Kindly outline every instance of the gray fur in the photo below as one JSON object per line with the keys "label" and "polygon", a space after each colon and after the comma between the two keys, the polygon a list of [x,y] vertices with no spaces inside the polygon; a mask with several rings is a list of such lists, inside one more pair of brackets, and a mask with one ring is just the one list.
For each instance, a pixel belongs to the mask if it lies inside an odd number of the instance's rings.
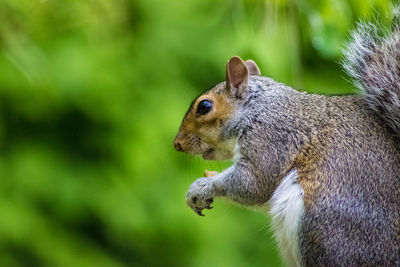
{"label": "gray fur", "polygon": [[[370,111],[359,96],[330,97],[301,93],[264,77],[251,77],[250,84],[251,93],[234,119],[226,127],[226,136],[237,135],[241,156],[235,164],[213,178],[201,178],[192,184],[187,194],[188,204],[197,211],[209,207],[210,199],[223,196],[245,205],[264,205],[270,198],[282,179],[293,166],[297,157],[306,146],[312,143],[312,139],[317,138],[322,145],[315,148],[325,157],[311,169],[315,169],[313,180],[316,197],[311,204],[306,204],[305,212],[301,222],[299,245],[302,263],[306,266],[365,265],[400,265],[400,150],[399,141],[392,132],[374,112]],[[192,197],[196,197],[195,204]]]}
{"label": "gray fur", "polygon": [[371,23],[359,23],[357,30],[352,33],[352,39],[344,52],[343,67],[354,80],[356,85],[360,88],[368,105],[379,114],[385,120],[389,123],[396,133],[400,133],[400,93],[400,77],[399,73],[400,67],[400,32],[399,7],[394,9],[394,17],[391,32],[379,34],[380,27]]}
{"label": "gray fur", "polygon": [[[301,264],[305,266],[400,266],[400,141],[398,135],[400,131],[400,35],[397,28],[386,37],[378,37],[376,27],[370,24],[362,24],[353,35],[353,40],[346,53],[345,67],[363,91],[361,96],[324,96],[302,93],[266,77],[254,76],[249,77],[247,94],[241,99],[237,99],[237,112],[224,126],[221,139],[237,138],[241,156],[230,168],[211,178],[200,178],[192,184],[187,194],[187,203],[197,212],[209,207],[213,198],[223,196],[245,205],[265,205],[289,170],[296,169],[299,175],[297,180],[304,190],[304,213],[301,219],[298,236]],[[223,90],[224,86],[218,85],[215,90]]]}

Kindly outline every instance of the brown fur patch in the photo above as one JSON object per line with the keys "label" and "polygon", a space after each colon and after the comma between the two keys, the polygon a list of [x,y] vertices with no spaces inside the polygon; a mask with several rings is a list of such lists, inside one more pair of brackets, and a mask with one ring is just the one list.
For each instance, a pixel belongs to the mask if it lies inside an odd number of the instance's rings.
{"label": "brown fur patch", "polygon": [[[217,126],[216,121],[219,120],[219,125],[229,117],[233,112],[233,105],[229,101],[229,97],[225,94],[219,94],[213,91],[209,91],[196,99],[190,110],[185,117],[182,124],[183,130],[191,133],[195,133],[201,128],[213,128]],[[197,107],[200,102],[206,99],[213,101],[213,110],[209,113],[204,115],[198,116],[196,114]]]}
{"label": "brown fur patch", "polygon": [[[183,151],[194,154],[200,154],[211,148],[225,150],[221,136],[222,128],[227,120],[229,119],[234,112],[236,107],[234,100],[230,96],[228,91],[225,87],[225,83],[221,83],[212,89],[206,92],[195,100],[186,114],[184,118],[176,139],[179,143],[183,150]],[[213,105],[212,109],[209,113],[202,115],[196,113],[198,105],[202,100],[208,100],[212,101]],[[190,141],[194,139],[198,139],[198,144]],[[233,154],[233,148],[227,149],[232,152]]]}
{"label": "brown fur patch", "polygon": [[330,126],[321,131],[311,139],[310,143],[305,146],[300,153],[296,158],[293,166],[298,172],[298,182],[302,187],[304,191],[304,197],[303,195],[304,204],[306,208],[313,203],[319,192],[323,189],[323,185],[321,177],[322,173],[319,172],[320,168],[324,160],[329,153],[330,147],[334,144],[330,143],[331,137],[334,127]]}

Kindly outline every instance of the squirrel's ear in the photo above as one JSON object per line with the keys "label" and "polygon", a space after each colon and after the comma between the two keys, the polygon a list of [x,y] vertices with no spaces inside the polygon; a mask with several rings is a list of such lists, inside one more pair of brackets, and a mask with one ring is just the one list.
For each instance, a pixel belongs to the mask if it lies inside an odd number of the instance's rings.
{"label": "squirrel's ear", "polygon": [[248,80],[249,72],[247,67],[245,63],[240,57],[236,56],[230,59],[227,65],[226,74],[226,81],[227,89],[238,98],[242,98],[242,97],[248,86]]}
{"label": "squirrel's ear", "polygon": [[252,60],[246,60],[245,63],[248,69],[249,73],[249,75],[261,75],[261,73],[256,63]]}

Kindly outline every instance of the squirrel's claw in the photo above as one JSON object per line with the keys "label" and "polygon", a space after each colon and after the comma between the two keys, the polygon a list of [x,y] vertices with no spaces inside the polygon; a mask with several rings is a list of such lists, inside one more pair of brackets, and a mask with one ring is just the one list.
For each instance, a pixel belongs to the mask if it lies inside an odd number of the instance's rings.
{"label": "squirrel's claw", "polygon": [[202,210],[198,208],[196,208],[195,211],[199,216],[205,216],[202,212]]}
{"label": "squirrel's claw", "polygon": [[[213,203],[213,198],[207,198],[209,199],[205,199],[203,203],[205,202],[206,204],[206,206],[199,207],[195,207],[193,208],[194,212],[198,214],[200,216],[205,216],[202,212],[203,209],[207,209],[209,210],[214,208],[210,205]],[[197,197],[193,197],[192,200],[192,201],[195,205],[198,200]]]}
{"label": "squirrel's claw", "polygon": [[208,205],[204,208],[208,209],[210,209],[214,208],[210,205],[213,203],[213,198],[210,198],[205,200]]}
{"label": "squirrel's claw", "polygon": [[203,178],[199,178],[191,185],[186,195],[186,202],[188,206],[192,208],[194,212],[201,216],[205,215],[201,212],[205,209],[212,209],[211,205],[213,202],[212,185],[213,179]]}

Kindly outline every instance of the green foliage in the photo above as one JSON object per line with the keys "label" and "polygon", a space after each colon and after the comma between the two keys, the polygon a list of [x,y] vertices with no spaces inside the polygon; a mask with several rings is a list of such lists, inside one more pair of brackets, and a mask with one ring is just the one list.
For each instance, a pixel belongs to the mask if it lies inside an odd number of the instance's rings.
{"label": "green foliage", "polygon": [[342,47],[357,18],[370,18],[375,12],[390,15],[389,3],[382,0],[269,1],[231,1],[91,0],[71,1],[49,0],[2,0],[0,7],[0,266],[260,266],[281,264],[271,234],[267,216],[218,200],[214,209],[202,217],[196,215],[184,204],[185,191],[194,179],[201,176],[204,169],[223,170],[230,162],[212,163],[176,153],[173,149],[173,140],[182,118],[192,99],[207,88],[224,79],[225,62],[234,55],[255,59],[264,74],[302,90],[326,94],[351,92],[353,88],[344,78],[337,61]]}

